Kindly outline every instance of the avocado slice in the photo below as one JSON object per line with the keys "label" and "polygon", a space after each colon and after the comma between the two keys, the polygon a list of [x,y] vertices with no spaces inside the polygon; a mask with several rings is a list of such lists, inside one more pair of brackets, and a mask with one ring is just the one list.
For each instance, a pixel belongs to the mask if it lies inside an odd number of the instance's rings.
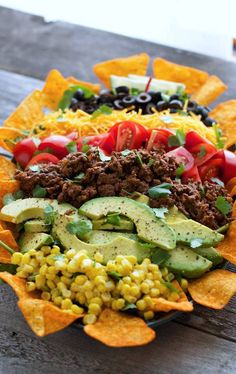
{"label": "avocado slice", "polygon": [[[151,256],[151,249],[139,244],[136,240],[132,240],[126,237],[119,235],[111,241],[106,243],[90,244],[85,242],[81,240],[75,235],[68,232],[67,228],[67,224],[73,220],[73,218],[69,216],[64,215],[57,218],[54,224],[54,230],[56,235],[58,239],[64,247],[64,248],[68,250],[72,248],[76,250],[86,250],[89,256],[93,257],[96,252],[102,253],[104,257],[104,264],[109,260],[114,260],[117,255],[133,255],[137,257],[138,262],[141,262],[143,259]],[[112,234],[118,234],[117,232]]]}
{"label": "avocado slice", "polygon": [[21,249],[21,252],[25,253],[32,249],[38,250],[39,249],[44,245],[49,245],[53,243],[54,241],[51,235],[44,233],[23,233],[20,238],[19,240],[19,244]]}
{"label": "avocado slice", "polygon": [[91,244],[99,244],[106,243],[110,242],[116,238],[121,236],[129,239],[138,241],[139,239],[137,235],[133,233],[116,232],[100,230],[92,230],[92,231],[86,234],[85,235],[83,238],[84,241]]}
{"label": "avocado slice", "polygon": [[106,230],[131,231],[134,229],[134,225],[133,222],[128,219],[124,217],[120,217],[120,220],[119,225],[111,224],[112,223],[107,223],[107,219],[106,218],[102,218],[97,220],[93,220],[92,222],[94,231],[95,230]]}
{"label": "avocado slice", "polygon": [[211,268],[212,262],[205,258],[195,253],[192,249],[182,246],[178,246],[170,252],[169,251],[170,257],[164,262],[163,266],[166,266],[172,273],[179,274],[185,277],[190,278],[198,278]]}
{"label": "avocado slice", "polygon": [[47,224],[42,220],[38,219],[34,219],[36,220],[30,220],[24,223],[24,228],[25,232],[32,233],[49,232],[51,227],[51,225]]}
{"label": "avocado slice", "polygon": [[184,243],[190,245],[193,239],[202,239],[202,246],[213,246],[220,242],[225,236],[195,221],[190,219],[182,220],[168,221],[169,226],[174,230],[176,234],[176,238],[177,242]]}
{"label": "avocado slice", "polygon": [[213,263],[213,266],[215,266],[223,262],[224,259],[223,258],[216,248],[212,247],[199,247],[197,248],[192,248],[193,251],[197,254],[207,259]]}
{"label": "avocado slice", "polygon": [[170,207],[167,214],[165,214],[165,219],[167,223],[175,222],[181,220],[188,220],[188,218],[181,212],[180,212],[176,206]]}
{"label": "avocado slice", "polygon": [[0,219],[17,224],[30,219],[39,218],[44,219],[44,211],[47,206],[50,205],[54,208],[55,211],[61,214],[65,214],[70,211],[75,213],[78,211],[72,205],[65,203],[59,204],[57,200],[46,199],[42,198],[29,198],[25,199],[19,199],[5,206],[1,210],[0,215]]}
{"label": "avocado slice", "polygon": [[157,218],[156,217],[152,209],[146,205],[125,197],[99,197],[91,200],[82,205],[78,212],[93,219],[98,219],[110,213],[119,213],[131,219],[136,226],[138,236],[143,240],[152,243],[161,248],[168,250],[175,248],[176,242],[176,237],[174,231],[167,225],[165,221]]}

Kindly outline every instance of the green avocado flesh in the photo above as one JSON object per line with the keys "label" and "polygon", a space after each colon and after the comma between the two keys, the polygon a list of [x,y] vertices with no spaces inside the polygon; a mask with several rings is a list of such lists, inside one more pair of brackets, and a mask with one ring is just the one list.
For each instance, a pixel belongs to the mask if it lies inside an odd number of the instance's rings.
{"label": "green avocado flesh", "polygon": [[[132,255],[136,256],[139,262],[145,258],[151,256],[151,249],[139,244],[136,240],[132,240],[124,236],[124,234],[118,235],[111,241],[103,243],[99,243],[93,244],[87,243],[81,240],[75,235],[68,232],[67,228],[67,224],[72,221],[72,218],[68,216],[60,216],[56,221],[54,225],[55,233],[57,237],[66,250],[68,250],[72,248],[76,250],[86,250],[89,256],[94,257],[95,253],[99,252],[103,254],[105,264],[109,260],[115,259],[116,255]],[[118,234],[117,232],[112,234]]]}
{"label": "green avocado flesh", "polygon": [[175,248],[176,242],[176,237],[174,232],[163,220],[156,218],[156,217],[152,209],[145,204],[140,203],[128,198],[118,197],[102,197],[93,199],[83,204],[79,210],[80,213],[92,219],[99,219],[111,213],[117,213],[127,217],[135,224],[138,237],[145,241],[152,243],[161,248],[168,250]]}
{"label": "green avocado flesh", "polygon": [[120,220],[119,225],[111,224],[112,223],[107,223],[107,219],[105,218],[100,218],[102,219],[94,220],[92,222],[94,231],[95,230],[107,230],[126,231],[131,231],[134,229],[134,225],[133,222],[125,218],[120,218]]}
{"label": "green avocado flesh", "polygon": [[42,220],[38,219],[34,219],[36,220],[30,220],[24,223],[24,228],[25,232],[32,233],[49,232],[51,227],[51,225],[47,224]]}
{"label": "green avocado flesh", "polygon": [[182,246],[178,246],[170,252],[169,251],[170,257],[162,264],[167,267],[169,271],[170,271],[176,274],[179,274],[187,278],[198,278],[211,268],[212,262],[205,258],[195,253],[192,249]]}
{"label": "green avocado flesh", "polygon": [[215,266],[223,262],[224,259],[223,258],[219,252],[215,248],[211,247],[201,247],[197,248],[192,248],[193,251],[197,254],[207,259],[213,263],[213,266]]}
{"label": "green avocado flesh", "polygon": [[31,249],[37,250],[41,248],[44,245],[48,245],[52,244],[54,240],[53,239],[51,235],[44,233],[23,233],[20,238],[19,243],[21,250],[21,252],[25,253],[29,251]]}

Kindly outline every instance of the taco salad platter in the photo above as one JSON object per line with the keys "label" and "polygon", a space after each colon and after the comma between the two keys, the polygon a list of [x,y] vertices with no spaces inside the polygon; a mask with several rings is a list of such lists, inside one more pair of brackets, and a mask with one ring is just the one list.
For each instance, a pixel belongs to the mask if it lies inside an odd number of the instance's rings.
{"label": "taco salad platter", "polygon": [[32,331],[40,337],[57,332],[72,324],[81,327],[87,335],[111,347],[143,346],[156,338],[155,328],[182,312],[191,313],[196,303],[212,309],[223,309],[236,292],[236,274],[225,269],[226,262],[236,265],[236,204],[234,200],[236,193],[236,100],[226,101],[214,106],[213,102],[228,88],[220,78],[195,68],[176,64],[158,57],[153,62],[152,76],[146,76],[150,57],[145,52],[138,55],[98,63],[92,68],[100,83],[85,82],[71,76],[66,78],[57,70],[50,70],[42,90],[36,90],[26,98],[0,127],[0,145],[3,151],[0,160],[0,281],[8,284],[17,295],[19,307]]}

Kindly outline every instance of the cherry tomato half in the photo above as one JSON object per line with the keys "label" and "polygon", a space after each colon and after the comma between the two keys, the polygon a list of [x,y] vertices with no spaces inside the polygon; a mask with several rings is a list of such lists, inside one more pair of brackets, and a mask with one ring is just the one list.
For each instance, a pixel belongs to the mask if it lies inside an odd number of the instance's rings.
{"label": "cherry tomato half", "polygon": [[187,182],[190,179],[194,181],[201,182],[201,180],[197,166],[193,166],[193,168],[188,171],[184,172],[181,177],[181,178],[183,182]]}
{"label": "cherry tomato half", "polygon": [[66,147],[71,141],[71,139],[65,136],[59,135],[52,135],[44,139],[38,147],[39,150],[41,151],[45,151],[48,149],[50,149],[54,155],[60,159],[64,157],[69,153]]}
{"label": "cherry tomato half", "polygon": [[224,155],[223,159],[224,159],[223,178],[224,182],[226,183],[231,179],[234,177],[236,177],[236,156],[234,153],[227,150],[222,151]]}
{"label": "cherry tomato half", "polygon": [[199,144],[204,144],[208,143],[212,144],[210,142],[203,138],[196,132],[192,130],[186,134],[185,143],[185,148],[190,151],[191,151],[191,148]]}
{"label": "cherry tomato half", "polygon": [[90,146],[98,147],[102,149],[104,152],[109,154],[113,151],[115,146],[115,142],[113,136],[109,133],[104,133],[106,134],[102,134],[94,136],[90,136],[82,137],[78,140],[77,145],[77,147],[78,151],[82,151],[83,145],[86,144]]}
{"label": "cherry tomato half", "polygon": [[208,160],[205,164],[201,165],[198,169],[199,169],[199,174],[202,180],[202,181],[209,180],[214,177],[219,177],[220,174],[222,170],[224,163],[224,162],[222,158],[215,158]]}
{"label": "cherry tomato half", "polygon": [[147,142],[146,148],[148,151],[152,150],[156,150],[161,147],[159,146],[164,146],[167,151],[169,149],[168,144],[168,140],[169,136],[174,134],[174,132],[168,129],[161,128],[159,129],[148,130],[149,136],[149,138]]}
{"label": "cherry tomato half", "polygon": [[113,137],[115,142],[115,150],[117,151],[121,151],[127,149],[138,149],[142,147],[145,143],[148,137],[148,131],[141,125],[137,123],[130,121],[123,121],[114,125],[109,131]]}
{"label": "cherry tomato half", "polygon": [[190,152],[189,152],[183,147],[179,147],[165,154],[168,156],[171,156],[175,158],[177,162],[182,163],[184,163],[185,171],[186,172],[193,168],[194,164],[194,159]]}
{"label": "cherry tomato half", "polygon": [[13,154],[16,160],[21,166],[21,167],[25,168],[28,163],[32,157],[37,148],[37,147],[34,142],[31,138],[26,138],[16,144],[13,149]]}
{"label": "cherry tomato half", "polygon": [[195,165],[198,166],[203,164],[210,159],[217,153],[217,149],[211,144],[205,143],[199,143],[189,149],[190,154],[191,153],[195,160]]}
{"label": "cherry tomato half", "polygon": [[27,167],[31,166],[32,165],[42,164],[49,163],[53,163],[55,164],[59,162],[59,159],[55,156],[49,153],[41,153],[33,157],[27,165]]}

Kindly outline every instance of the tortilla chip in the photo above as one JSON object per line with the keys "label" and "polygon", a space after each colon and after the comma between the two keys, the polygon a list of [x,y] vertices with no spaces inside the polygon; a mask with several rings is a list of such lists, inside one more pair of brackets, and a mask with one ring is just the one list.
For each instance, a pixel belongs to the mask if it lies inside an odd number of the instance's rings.
{"label": "tortilla chip", "polygon": [[189,312],[193,310],[193,306],[191,302],[189,302],[186,295],[183,290],[175,279],[172,283],[172,284],[179,292],[179,294],[180,298],[176,301],[169,301],[161,297],[153,299],[154,305],[154,311],[157,312],[168,312],[172,310],[177,310],[187,312]]}
{"label": "tortilla chip", "polygon": [[182,83],[186,85],[186,93],[193,93],[200,87],[205,83],[208,78],[208,73],[194,68],[182,65],[177,64],[161,58],[156,58],[153,63],[153,70],[155,78],[160,79]]}
{"label": "tortilla chip", "polygon": [[82,317],[83,315],[76,314],[67,312],[57,307],[50,302],[40,299],[39,298],[40,293],[36,292],[30,292],[26,291],[26,281],[16,276],[6,272],[0,272],[0,278],[4,281],[9,284],[15,292],[19,299],[18,305],[24,316],[27,322],[35,334],[39,336],[45,336],[52,333],[59,331],[63,329],[72,323],[77,319]]}
{"label": "tortilla chip", "polygon": [[50,109],[55,110],[58,108],[58,105],[65,91],[69,88],[70,84],[70,82],[65,79],[58,70],[51,70],[48,75],[45,82],[42,92],[44,96],[44,102],[46,106]]}
{"label": "tortilla chip", "polygon": [[[4,231],[0,231],[0,240],[2,241],[11,248],[16,251],[20,250],[19,249],[14,237],[10,230],[2,230]],[[11,255],[5,248],[0,245],[0,263],[11,263]]]}
{"label": "tortilla chip", "polygon": [[3,205],[3,197],[8,193],[13,193],[19,190],[19,182],[15,180],[6,179],[2,179],[1,181],[0,179],[0,209]]}
{"label": "tortilla chip", "polygon": [[230,193],[236,185],[236,177],[231,178],[227,183],[226,186],[225,186],[228,192]]}
{"label": "tortilla chip", "polygon": [[93,91],[94,93],[99,94],[100,90],[101,89],[100,84],[98,84],[82,81],[76,79],[75,77],[71,76],[65,79],[71,84],[74,85],[80,85],[89,89]]}
{"label": "tortilla chip", "polygon": [[190,283],[188,289],[189,292],[194,301],[201,305],[206,306],[213,309],[223,309],[227,304],[231,298],[236,292],[236,274],[226,270],[222,269],[217,269],[205,274],[200,278]]}
{"label": "tortilla chip", "polygon": [[85,333],[94,338],[98,340],[108,346],[113,347],[120,347],[139,346],[144,345],[150,342],[154,339],[156,335],[154,331],[150,328],[146,324],[143,319],[120,312],[114,311],[111,309],[104,309],[100,315],[98,320],[95,324],[91,325],[86,325],[84,328]]}
{"label": "tortilla chip", "polygon": [[[236,221],[233,221],[230,225],[230,226],[227,233],[222,241],[218,244],[217,249],[224,258],[232,263],[232,264],[236,265]],[[236,214],[235,209],[236,211],[236,203],[234,203],[233,210],[233,216],[235,216]]]}
{"label": "tortilla chip", "polygon": [[43,107],[44,107],[43,100],[43,96],[41,91],[36,90],[22,101],[22,102],[11,115],[7,118],[3,124],[4,127],[12,127],[23,130],[30,130],[37,123],[41,121],[44,116]]}
{"label": "tortilla chip", "polygon": [[148,67],[149,60],[149,56],[145,53],[140,54],[131,56],[124,58],[119,58],[102,62],[94,65],[93,70],[97,76],[104,84],[108,88],[110,88],[110,75],[127,76],[128,74],[145,75]]}
{"label": "tortilla chip", "polygon": [[0,156],[0,175],[1,179],[10,179],[14,177],[16,169],[17,169],[15,164],[5,157],[4,156]]}
{"label": "tortilla chip", "polygon": [[24,137],[22,132],[20,130],[13,128],[8,128],[0,127],[0,146],[6,150],[10,152],[11,152],[14,146],[14,143],[15,139],[16,139],[23,136]]}
{"label": "tortilla chip", "polygon": [[216,76],[210,76],[202,86],[200,86],[198,90],[194,92],[191,98],[201,105],[207,106],[210,104],[227,89],[227,86]]}
{"label": "tortilla chip", "polygon": [[225,147],[228,148],[234,144],[236,143],[236,130],[235,132],[236,126],[236,100],[231,100],[224,102],[217,105],[209,114],[210,117],[216,120],[218,123],[226,139]]}

